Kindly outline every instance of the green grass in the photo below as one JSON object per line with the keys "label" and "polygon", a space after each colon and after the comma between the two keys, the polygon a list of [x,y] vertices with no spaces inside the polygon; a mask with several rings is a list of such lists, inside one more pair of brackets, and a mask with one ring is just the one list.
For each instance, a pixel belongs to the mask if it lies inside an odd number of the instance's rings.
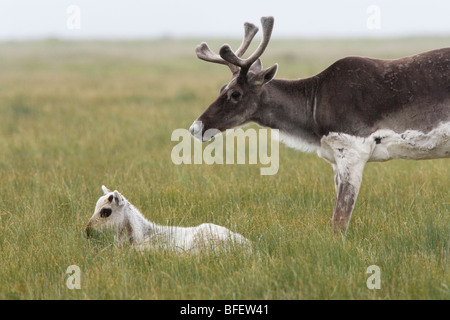
{"label": "green grass", "polygon": [[[449,188],[450,167],[448,160],[387,162],[367,165],[361,191],[346,239],[331,232],[331,219],[334,197],[333,173],[330,166],[313,154],[305,154],[280,146],[280,169],[276,176],[260,176],[258,165],[173,165],[170,156],[175,143],[170,138],[174,128],[187,128],[216,96],[221,85],[230,79],[228,68],[196,60],[194,50],[197,40],[133,42],[118,43],[49,41],[0,44],[0,239],[0,299],[19,299],[450,299],[450,211]],[[195,256],[179,255],[165,251],[146,253],[115,247],[107,239],[87,240],[83,235],[84,227],[93,212],[102,184],[120,191],[152,221],[162,224],[188,226],[209,222],[225,226],[244,235],[254,243],[256,253],[249,255],[239,252]],[[364,55],[382,58],[394,58],[448,45],[450,38],[416,39],[383,40],[272,41],[263,59],[266,66],[279,62],[279,78],[306,77],[321,71],[335,60],[347,55]],[[66,270],[71,264],[81,267],[81,290],[68,290]],[[374,264],[381,268],[381,290],[368,290],[366,268]],[[216,50],[223,41],[214,40],[210,46]],[[230,41],[234,47],[240,41]]]}

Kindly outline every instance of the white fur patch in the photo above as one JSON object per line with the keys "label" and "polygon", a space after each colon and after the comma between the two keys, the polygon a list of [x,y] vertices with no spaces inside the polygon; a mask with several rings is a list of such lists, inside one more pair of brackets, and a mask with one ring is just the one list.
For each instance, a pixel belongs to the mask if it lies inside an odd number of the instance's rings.
{"label": "white fur patch", "polygon": [[369,161],[386,161],[392,159],[410,159],[414,160],[444,158],[450,157],[450,122],[447,122],[426,134],[422,132],[414,130],[409,130],[400,134],[396,133],[391,130],[379,130],[371,135],[372,139],[379,138],[380,143],[376,145]]}
{"label": "white fur patch", "polygon": [[317,151],[319,147],[315,145],[311,144],[304,140],[298,137],[296,137],[285,132],[280,131],[279,134],[279,141],[291,148],[299,150],[303,152],[309,153]]}
{"label": "white fur patch", "polygon": [[198,253],[205,250],[227,248],[227,246],[236,244],[245,246],[251,251],[251,245],[249,241],[241,235],[230,230],[224,227],[213,224],[207,223],[194,227],[185,227],[163,226],[151,223],[150,229],[153,233],[141,242],[134,245],[139,250],[146,250],[160,248],[164,248],[181,252]]}
{"label": "white fur patch", "polygon": [[354,186],[358,188],[361,182],[363,170],[371,155],[375,146],[375,141],[368,138],[357,137],[345,134],[331,133],[329,135],[321,139],[321,147],[317,152],[318,156],[326,160],[332,164],[335,174],[339,174],[339,179],[342,181],[348,181]]}
{"label": "white fur patch", "polygon": [[367,161],[385,161],[393,159],[408,159],[415,160],[445,158],[450,157],[450,122],[442,124],[435,129],[426,134],[416,130],[408,130],[403,133],[395,133],[394,131],[385,129],[376,131],[367,138],[358,137],[346,134],[338,133],[331,133],[321,139],[321,146],[317,151],[318,156],[332,163],[336,163],[335,156],[336,158],[335,150],[344,148],[353,150],[360,157],[367,158]]}

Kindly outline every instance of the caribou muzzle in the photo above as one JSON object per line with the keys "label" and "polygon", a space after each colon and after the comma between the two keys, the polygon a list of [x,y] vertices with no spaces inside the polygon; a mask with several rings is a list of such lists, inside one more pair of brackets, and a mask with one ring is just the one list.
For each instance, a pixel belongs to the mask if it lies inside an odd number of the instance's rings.
{"label": "caribou muzzle", "polygon": [[196,120],[195,120],[189,129],[190,132],[193,137],[202,142],[206,142],[211,140],[213,137],[221,132],[221,130],[215,129],[211,129],[205,130],[205,126],[202,121]]}
{"label": "caribou muzzle", "polygon": [[197,139],[201,141],[205,141],[203,139],[203,130],[204,126],[202,122],[197,120],[196,119],[190,127],[189,130],[192,136]]}

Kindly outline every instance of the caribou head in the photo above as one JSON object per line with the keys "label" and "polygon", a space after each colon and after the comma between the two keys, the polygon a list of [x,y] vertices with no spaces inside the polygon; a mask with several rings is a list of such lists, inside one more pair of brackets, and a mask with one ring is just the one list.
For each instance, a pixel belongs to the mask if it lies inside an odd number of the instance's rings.
{"label": "caribou head", "polygon": [[264,85],[273,79],[277,71],[277,64],[268,68],[263,69],[260,58],[269,43],[273,27],[274,21],[273,17],[263,17],[261,20],[263,31],[263,38],[260,44],[254,53],[246,59],[241,59],[259,29],[251,23],[244,23],[245,33],[244,38],[240,46],[234,53],[227,43],[221,47],[218,55],[211,50],[206,43],[200,44],[196,49],[197,58],[210,62],[227,65],[230,69],[232,73],[232,77],[231,81],[220,89],[220,95],[192,125],[189,130],[193,136],[203,141],[208,141],[213,137],[203,134],[209,129],[216,129],[221,131],[241,125],[253,120],[253,116],[258,109]]}

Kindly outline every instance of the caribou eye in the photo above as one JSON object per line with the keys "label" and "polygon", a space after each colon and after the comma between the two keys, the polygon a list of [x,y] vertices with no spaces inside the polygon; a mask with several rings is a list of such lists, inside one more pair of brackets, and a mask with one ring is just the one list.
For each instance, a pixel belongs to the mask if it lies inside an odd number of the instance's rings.
{"label": "caribou eye", "polygon": [[233,91],[231,94],[231,98],[236,101],[241,97],[241,93],[238,91]]}
{"label": "caribou eye", "polygon": [[111,215],[112,211],[112,209],[110,208],[103,208],[100,212],[100,217],[105,218],[109,217]]}

